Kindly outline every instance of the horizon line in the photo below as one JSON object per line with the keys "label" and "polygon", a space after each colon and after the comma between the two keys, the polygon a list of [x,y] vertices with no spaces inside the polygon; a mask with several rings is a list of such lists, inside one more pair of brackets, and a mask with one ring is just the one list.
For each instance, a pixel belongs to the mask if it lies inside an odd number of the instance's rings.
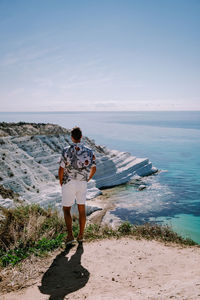
{"label": "horizon line", "polygon": [[105,112],[103,113],[110,112],[200,112],[200,108],[199,110],[87,110],[89,111],[83,110],[72,110],[60,111],[62,110],[56,111],[0,111],[0,113],[12,113],[10,114],[17,113],[53,113],[51,114],[60,113],[86,113],[90,112],[92,113]]}

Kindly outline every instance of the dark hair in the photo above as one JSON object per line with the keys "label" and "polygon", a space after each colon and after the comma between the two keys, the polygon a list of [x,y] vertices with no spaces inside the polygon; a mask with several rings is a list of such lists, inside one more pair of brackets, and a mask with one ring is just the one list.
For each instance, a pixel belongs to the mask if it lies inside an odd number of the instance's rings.
{"label": "dark hair", "polygon": [[76,126],[73,128],[72,128],[71,132],[71,136],[76,140],[80,140],[82,136],[82,132],[80,128]]}

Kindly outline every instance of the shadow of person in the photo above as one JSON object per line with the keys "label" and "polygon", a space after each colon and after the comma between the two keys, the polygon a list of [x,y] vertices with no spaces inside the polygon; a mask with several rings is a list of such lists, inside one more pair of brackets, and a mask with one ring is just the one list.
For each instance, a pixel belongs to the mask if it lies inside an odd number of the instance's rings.
{"label": "shadow of person", "polygon": [[44,274],[42,279],[41,286],[38,287],[41,293],[50,295],[49,300],[63,300],[65,296],[71,293],[80,289],[86,285],[89,279],[90,274],[87,269],[84,268],[81,264],[81,256],[84,252],[82,244],[79,244],[75,253],[75,254],[71,256],[70,260],[66,256],[69,252],[72,247],[73,246],[69,246],[63,251],[58,255],[56,257],[51,265],[48,270]]}

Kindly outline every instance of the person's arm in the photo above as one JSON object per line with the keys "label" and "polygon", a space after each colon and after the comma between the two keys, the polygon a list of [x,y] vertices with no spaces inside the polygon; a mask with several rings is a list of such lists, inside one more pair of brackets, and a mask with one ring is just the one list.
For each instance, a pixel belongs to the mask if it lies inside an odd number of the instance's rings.
{"label": "person's arm", "polygon": [[61,187],[63,182],[64,169],[64,167],[63,169],[60,165],[58,174],[60,183]]}
{"label": "person's arm", "polygon": [[96,158],[94,154],[93,153],[92,151],[92,166],[91,167],[89,176],[88,181],[93,177],[96,171]]}
{"label": "person's arm", "polygon": [[96,166],[92,166],[90,170],[90,172],[89,176],[88,181],[93,177],[96,171]]}
{"label": "person's arm", "polygon": [[65,149],[63,149],[60,159],[59,163],[59,167],[58,174],[60,185],[62,186],[64,174],[65,162]]}

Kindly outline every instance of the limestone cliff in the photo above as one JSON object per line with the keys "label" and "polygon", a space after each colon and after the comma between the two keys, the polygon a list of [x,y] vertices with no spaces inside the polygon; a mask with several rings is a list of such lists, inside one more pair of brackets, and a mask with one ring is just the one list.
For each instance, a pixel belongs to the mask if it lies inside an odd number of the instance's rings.
{"label": "limestone cliff", "polygon": [[[0,183],[5,189],[10,190],[20,195],[20,199],[24,199],[24,201],[38,203],[43,206],[53,205],[59,207],[61,199],[60,187],[57,180],[58,164],[63,147],[67,145],[71,142],[70,135],[70,131],[57,125],[52,124],[34,123],[6,123],[4,122],[0,124],[0,157],[1,161],[0,168]],[[110,150],[102,146],[96,145],[94,141],[84,136],[82,140],[87,146],[94,150],[96,156],[97,170],[93,180],[88,183],[88,191],[87,198],[90,199],[101,193],[99,188],[112,186],[127,182],[135,175],[144,176],[154,173],[157,169],[153,167],[148,158],[137,158],[126,152],[122,152],[115,150]],[[6,197],[4,192],[0,197],[0,205],[8,206],[12,206],[15,200],[10,197]]]}

